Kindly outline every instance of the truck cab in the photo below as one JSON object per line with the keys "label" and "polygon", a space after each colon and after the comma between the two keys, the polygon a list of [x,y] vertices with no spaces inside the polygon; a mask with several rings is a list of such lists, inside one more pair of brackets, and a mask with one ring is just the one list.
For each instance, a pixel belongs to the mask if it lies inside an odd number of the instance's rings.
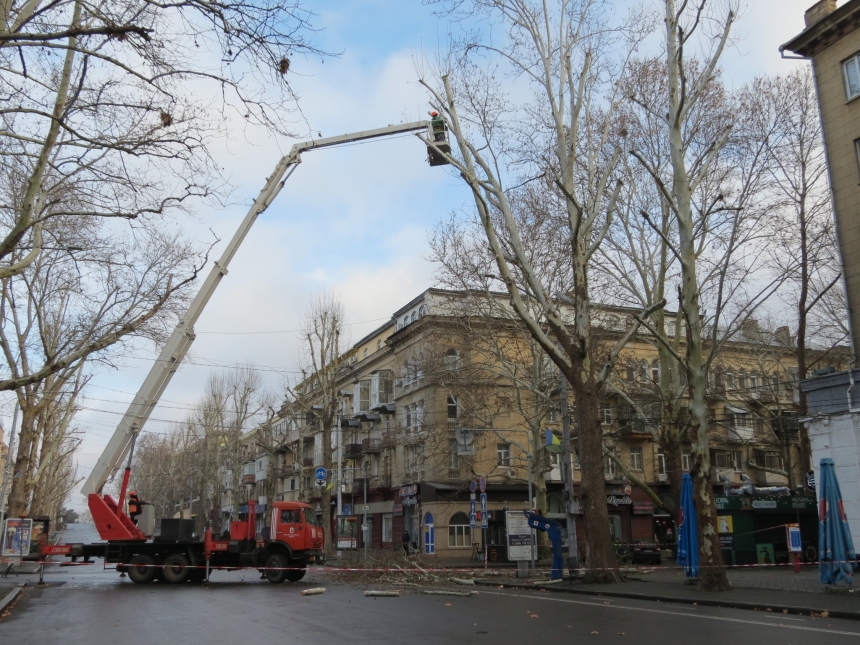
{"label": "truck cab", "polygon": [[319,525],[314,509],[308,504],[300,502],[274,502],[269,517],[270,538],[265,547],[262,571],[271,582],[296,581],[302,578],[308,565],[321,565],[325,563],[325,543],[323,527]]}

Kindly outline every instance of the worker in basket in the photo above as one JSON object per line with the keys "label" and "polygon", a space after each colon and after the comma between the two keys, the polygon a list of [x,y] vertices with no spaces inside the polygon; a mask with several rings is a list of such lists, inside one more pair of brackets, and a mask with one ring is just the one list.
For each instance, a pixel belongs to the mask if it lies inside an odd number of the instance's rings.
{"label": "worker in basket", "polygon": [[151,504],[139,498],[135,491],[131,491],[129,495],[128,508],[129,512],[129,516],[136,526],[138,523],[138,517],[142,512],[142,506]]}
{"label": "worker in basket", "polygon": [[435,141],[445,141],[445,124],[444,120],[437,111],[434,110],[430,113],[431,117],[431,125]]}

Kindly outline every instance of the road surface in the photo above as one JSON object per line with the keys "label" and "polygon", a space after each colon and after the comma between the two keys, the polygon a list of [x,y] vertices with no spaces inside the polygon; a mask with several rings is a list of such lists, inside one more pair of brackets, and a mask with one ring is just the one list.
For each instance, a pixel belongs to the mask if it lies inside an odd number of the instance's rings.
{"label": "road surface", "polygon": [[[28,589],[0,624],[0,643],[115,645],[146,645],[170,642],[211,643],[348,643],[352,645],[483,643],[497,645],[550,642],[627,643],[639,645],[662,645],[688,642],[703,645],[788,643],[794,645],[860,644],[860,622],[727,609],[541,592],[483,589],[474,597],[425,596],[407,588],[400,598],[364,598],[362,588],[331,583],[323,574],[309,574],[302,583],[275,585],[259,580],[257,572],[214,572],[210,586],[153,584],[138,586],[97,564],[89,567],[65,568],[48,575],[48,589]],[[91,540],[86,526],[70,528],[66,540]],[[325,595],[302,597],[299,591],[314,586],[326,586]]]}

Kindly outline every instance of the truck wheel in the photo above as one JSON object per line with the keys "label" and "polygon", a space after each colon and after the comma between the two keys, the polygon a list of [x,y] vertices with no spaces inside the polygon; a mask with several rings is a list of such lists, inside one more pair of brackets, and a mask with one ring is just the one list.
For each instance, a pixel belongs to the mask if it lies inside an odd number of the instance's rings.
{"label": "truck wheel", "polygon": [[156,570],[153,559],[147,555],[137,555],[132,557],[127,568],[127,574],[130,580],[137,584],[146,584],[151,582],[155,577]]}
{"label": "truck wheel", "polygon": [[174,553],[165,558],[162,570],[163,579],[167,582],[175,584],[184,582],[188,579],[190,571],[188,558],[184,554],[178,553]]}
{"label": "truck wheel", "polygon": [[265,565],[265,575],[267,580],[271,583],[277,584],[282,583],[286,580],[289,572],[285,570],[288,564],[287,559],[284,555],[277,553],[273,553],[266,558]]}
{"label": "truck wheel", "polygon": [[286,571],[286,579],[291,582],[297,582],[303,579],[306,573],[305,567],[300,569],[294,569]]}
{"label": "truck wheel", "polygon": [[189,571],[189,581],[192,583],[203,583],[206,579],[206,571],[205,567],[200,567],[198,564],[198,568],[194,568]]}

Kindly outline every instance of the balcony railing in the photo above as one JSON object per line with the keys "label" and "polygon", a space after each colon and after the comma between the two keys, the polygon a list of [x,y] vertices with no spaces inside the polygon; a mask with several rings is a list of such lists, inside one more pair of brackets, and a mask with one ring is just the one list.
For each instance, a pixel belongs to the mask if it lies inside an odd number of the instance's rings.
{"label": "balcony railing", "polygon": [[302,465],[305,467],[312,467],[313,465],[313,458],[311,457],[304,457],[302,461]]}
{"label": "balcony railing", "polygon": [[344,445],[344,454],[345,458],[359,458],[362,453],[362,444],[358,443],[348,444]]}
{"label": "balcony railing", "polygon": [[250,474],[243,474],[242,479],[242,484],[253,484],[256,482],[256,478],[254,474]]}
{"label": "balcony railing", "polygon": [[396,436],[395,432],[391,431],[382,432],[382,436],[380,440],[380,448],[389,448],[395,445]]}
{"label": "balcony railing", "polygon": [[363,439],[361,444],[362,448],[362,452],[367,453],[377,453],[381,451],[382,447],[382,437],[377,437],[375,438],[367,438]]}

